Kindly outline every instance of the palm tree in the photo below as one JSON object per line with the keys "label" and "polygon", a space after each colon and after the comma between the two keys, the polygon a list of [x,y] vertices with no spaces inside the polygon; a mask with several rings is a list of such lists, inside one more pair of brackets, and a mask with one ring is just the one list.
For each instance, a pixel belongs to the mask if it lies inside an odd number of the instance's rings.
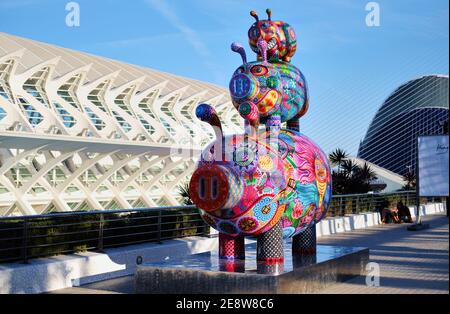
{"label": "palm tree", "polygon": [[348,177],[349,177],[360,171],[360,169],[358,165],[352,160],[350,159],[345,159],[342,163],[342,169],[344,174]]}
{"label": "palm tree", "polygon": [[194,204],[190,197],[189,189],[189,185],[188,183],[184,183],[184,184],[178,187],[179,193],[179,194],[183,199],[184,206],[185,205],[192,205]]}
{"label": "palm tree", "polygon": [[360,166],[359,173],[360,179],[364,182],[368,184],[373,180],[377,179],[376,172],[372,170],[372,168],[367,163],[366,161],[361,168]]}
{"label": "palm tree", "polygon": [[405,183],[405,184],[403,187],[404,190],[411,190],[415,188],[416,186],[416,178],[415,173],[411,172],[413,171],[409,171],[403,175],[403,179]]}
{"label": "palm tree", "polygon": [[344,161],[348,158],[348,154],[342,149],[338,148],[333,151],[333,152],[329,154],[329,159],[334,166],[338,166],[338,171],[340,174],[341,170],[341,166]]}
{"label": "palm tree", "polygon": [[342,194],[367,193],[371,188],[371,181],[377,179],[376,173],[366,161],[360,166],[342,149],[338,148],[328,155],[330,161],[333,166],[337,166],[337,171],[333,170],[332,173],[332,193],[337,195]]}

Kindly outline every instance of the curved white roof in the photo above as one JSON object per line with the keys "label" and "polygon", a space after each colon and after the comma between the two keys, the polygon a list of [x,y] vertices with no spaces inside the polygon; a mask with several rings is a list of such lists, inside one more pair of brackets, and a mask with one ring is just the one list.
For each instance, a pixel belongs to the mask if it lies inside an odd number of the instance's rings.
{"label": "curved white roof", "polygon": [[242,133],[243,121],[231,102],[226,89],[215,85],[154,70],[6,34],[0,32],[0,216],[43,213],[58,211],[147,207],[162,205],[179,205],[182,201],[177,188],[185,183],[194,169],[200,149],[214,138],[214,131],[210,126],[195,117],[195,108],[200,103],[208,103],[215,107],[221,120],[225,133]]}
{"label": "curved white roof", "polygon": [[188,86],[190,87],[184,92],[184,97],[188,97],[199,92],[207,90],[208,92],[204,97],[206,99],[221,95],[226,98],[228,97],[228,92],[225,88],[212,84],[151,69],[85,53],[23,38],[0,32],[0,57],[10,54],[18,53],[22,55],[18,66],[16,70],[16,74],[20,74],[31,68],[44,62],[55,58],[59,59],[56,65],[51,79],[58,77],[85,66],[91,66],[87,74],[86,83],[94,81],[103,76],[119,71],[119,75],[115,79],[112,87],[117,87],[130,81],[145,77],[140,86],[140,90],[144,90],[166,81],[165,91],[170,92]]}

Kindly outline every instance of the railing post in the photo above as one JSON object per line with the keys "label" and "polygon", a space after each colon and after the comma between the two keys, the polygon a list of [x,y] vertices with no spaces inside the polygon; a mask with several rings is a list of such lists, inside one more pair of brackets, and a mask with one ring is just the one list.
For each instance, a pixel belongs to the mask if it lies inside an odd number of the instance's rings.
{"label": "railing post", "polygon": [[23,223],[23,227],[22,246],[22,257],[23,263],[28,263],[28,251],[27,253],[29,236],[28,234],[29,230],[28,222],[28,218],[25,217]]}
{"label": "railing post", "polygon": [[161,226],[162,220],[161,213],[161,209],[159,209],[158,212],[158,221],[157,226],[158,230],[157,235],[157,240],[160,245],[161,243]]}
{"label": "railing post", "polygon": [[98,246],[98,250],[103,251],[104,243],[104,238],[103,240],[104,234],[104,214],[102,213],[100,213],[99,218],[99,233]]}

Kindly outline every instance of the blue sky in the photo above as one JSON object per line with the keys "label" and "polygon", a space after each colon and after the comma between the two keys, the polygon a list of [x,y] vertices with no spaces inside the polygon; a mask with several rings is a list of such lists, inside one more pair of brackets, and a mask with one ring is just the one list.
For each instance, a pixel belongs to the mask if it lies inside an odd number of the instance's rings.
{"label": "blue sky", "polygon": [[364,9],[368,1],[352,0],[286,0],[282,1],[240,0],[78,0],[80,7],[80,27],[68,28],[65,23],[66,13],[65,6],[68,1],[56,0],[0,0],[0,31],[53,44],[213,83],[226,87],[231,74],[240,63],[240,57],[230,51],[230,42],[237,41],[244,43],[250,60],[254,60],[254,55],[247,46],[247,31],[253,20],[248,13],[254,8],[263,17],[266,8],[271,7],[274,19],[280,19],[292,25],[296,31],[299,47],[292,61],[305,74],[309,87],[311,100],[309,113],[302,119],[302,131],[314,140],[328,152],[337,147],[342,147],[354,155],[375,112],[385,98],[401,83],[421,75],[435,73],[448,74],[448,23],[448,0],[380,0],[380,27],[367,27],[365,21],[368,12]]}

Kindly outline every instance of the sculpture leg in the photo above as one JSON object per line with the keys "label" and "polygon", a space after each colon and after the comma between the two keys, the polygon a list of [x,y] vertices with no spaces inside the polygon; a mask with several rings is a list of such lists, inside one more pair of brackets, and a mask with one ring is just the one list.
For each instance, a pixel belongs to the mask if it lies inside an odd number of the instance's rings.
{"label": "sculpture leg", "polygon": [[300,254],[304,255],[311,254],[315,254],[317,245],[316,240],[316,226],[314,225],[307,228],[301,233],[297,235],[292,238],[292,254]]}
{"label": "sculpture leg", "polygon": [[245,260],[243,259],[219,259],[219,269],[220,271],[231,272],[245,272]]}
{"label": "sculpture leg", "polygon": [[283,237],[281,219],[273,228],[257,237],[257,261],[260,261],[272,263],[282,263],[284,260]]}
{"label": "sculpture leg", "polygon": [[219,258],[224,259],[245,259],[245,237],[241,236],[234,237],[223,233],[219,233]]}

